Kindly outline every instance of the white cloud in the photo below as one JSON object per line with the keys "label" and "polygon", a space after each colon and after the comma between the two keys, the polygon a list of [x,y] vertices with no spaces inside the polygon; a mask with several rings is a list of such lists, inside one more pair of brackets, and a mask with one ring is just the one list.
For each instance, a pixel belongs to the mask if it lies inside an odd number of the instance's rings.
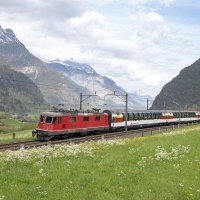
{"label": "white cloud", "polygon": [[89,64],[99,73],[107,76],[113,79],[117,84],[122,86],[129,91],[137,89],[141,89],[146,93],[153,95],[158,94],[164,84],[176,76],[181,69],[194,62],[199,56],[198,33],[200,29],[196,26],[192,26],[192,23],[188,24],[181,18],[176,23],[176,13],[162,14],[162,8],[169,9],[176,3],[182,5],[181,1],[165,0],[104,0],[100,1],[84,0],[58,0],[25,0],[7,0],[0,3],[0,12],[1,24],[3,28],[12,28],[19,40],[27,47],[30,52],[39,57],[51,60],[56,58],[65,59],[73,59],[81,63],[85,62]]}

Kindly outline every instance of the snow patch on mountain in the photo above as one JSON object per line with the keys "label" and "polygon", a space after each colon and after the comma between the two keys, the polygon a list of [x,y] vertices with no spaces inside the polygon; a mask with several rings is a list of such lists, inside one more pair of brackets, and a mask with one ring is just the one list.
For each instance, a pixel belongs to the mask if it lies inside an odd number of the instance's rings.
{"label": "snow patch on mountain", "polygon": [[146,94],[141,90],[134,90],[129,93],[141,96],[149,96]]}
{"label": "snow patch on mountain", "polygon": [[[76,63],[78,62],[66,61],[54,60],[52,61],[45,62],[49,64],[49,66],[63,75],[69,78],[77,84],[82,86],[86,88],[93,94],[97,92],[98,97],[101,98],[102,103],[101,104],[105,103],[105,102],[102,102],[103,101],[105,101],[105,97],[106,97],[106,103],[108,105],[112,105],[114,106],[119,105],[124,106],[123,95],[122,96],[122,98],[119,98],[119,95],[114,96],[114,91],[116,95],[117,94],[123,94],[125,95],[127,92],[121,87],[117,86],[115,82],[111,79],[105,76],[102,76],[95,72],[95,71],[90,65],[86,64]],[[141,90],[136,90],[138,91],[133,91],[130,93],[128,93],[129,100],[129,108],[132,108],[145,109],[147,98],[151,97],[149,96],[144,94]]]}
{"label": "snow patch on mountain", "polygon": [[16,37],[13,31],[14,30],[8,29],[3,29],[0,24],[0,43],[14,43],[21,44],[20,42]]}
{"label": "snow patch on mountain", "polygon": [[[63,66],[65,66],[65,70],[63,72],[66,70],[68,71],[71,70],[75,70],[79,71],[94,74],[92,73],[96,73],[96,71],[89,65],[88,64],[75,62],[69,61],[65,60],[67,61],[62,61],[58,59],[51,61],[45,61],[46,63],[51,64],[58,64],[62,65],[62,69],[64,69]],[[59,67],[58,65],[57,67]],[[58,69],[59,71],[59,68]]]}

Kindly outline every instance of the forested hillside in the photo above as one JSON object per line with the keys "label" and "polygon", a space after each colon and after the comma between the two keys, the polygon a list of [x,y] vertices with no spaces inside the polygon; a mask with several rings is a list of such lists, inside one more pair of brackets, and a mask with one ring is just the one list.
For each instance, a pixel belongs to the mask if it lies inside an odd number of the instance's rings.
{"label": "forested hillside", "polygon": [[11,69],[6,63],[1,60],[0,61],[0,109],[1,111],[22,113],[30,111],[37,107],[43,107],[45,104],[45,102],[42,94],[36,85],[25,75],[23,73],[17,72]]}
{"label": "forested hillside", "polygon": [[200,107],[200,60],[199,58],[196,62],[180,71],[179,75],[174,78],[162,88],[161,92],[159,93],[155,99],[151,108],[152,109],[178,109],[185,110],[189,108],[196,108]]}

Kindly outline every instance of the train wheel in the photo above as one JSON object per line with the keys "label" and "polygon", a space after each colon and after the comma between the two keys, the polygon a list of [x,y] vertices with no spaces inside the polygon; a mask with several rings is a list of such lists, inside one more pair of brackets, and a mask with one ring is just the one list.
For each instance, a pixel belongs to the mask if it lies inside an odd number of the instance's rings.
{"label": "train wheel", "polygon": [[86,131],[84,131],[79,134],[82,136],[87,136],[88,134],[88,132]]}

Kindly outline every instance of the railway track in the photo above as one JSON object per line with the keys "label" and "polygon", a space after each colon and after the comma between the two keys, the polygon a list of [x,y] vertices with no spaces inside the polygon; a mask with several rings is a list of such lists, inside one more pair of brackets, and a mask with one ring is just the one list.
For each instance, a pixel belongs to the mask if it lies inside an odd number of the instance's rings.
{"label": "railway track", "polygon": [[0,146],[0,151],[14,150],[25,149],[36,148],[47,145],[64,144],[68,144],[73,143],[77,144],[82,142],[91,141],[105,140],[121,138],[136,137],[142,137],[146,135],[151,135],[156,132],[167,131],[173,130],[173,129],[185,126],[194,125],[191,123],[189,124],[182,124],[165,126],[148,128],[129,130],[127,132],[123,131],[119,132],[114,132],[103,134],[86,136],[84,137],[76,137],[67,139],[59,140],[54,140],[46,142],[45,141],[29,140],[31,141],[18,142],[2,144]]}

